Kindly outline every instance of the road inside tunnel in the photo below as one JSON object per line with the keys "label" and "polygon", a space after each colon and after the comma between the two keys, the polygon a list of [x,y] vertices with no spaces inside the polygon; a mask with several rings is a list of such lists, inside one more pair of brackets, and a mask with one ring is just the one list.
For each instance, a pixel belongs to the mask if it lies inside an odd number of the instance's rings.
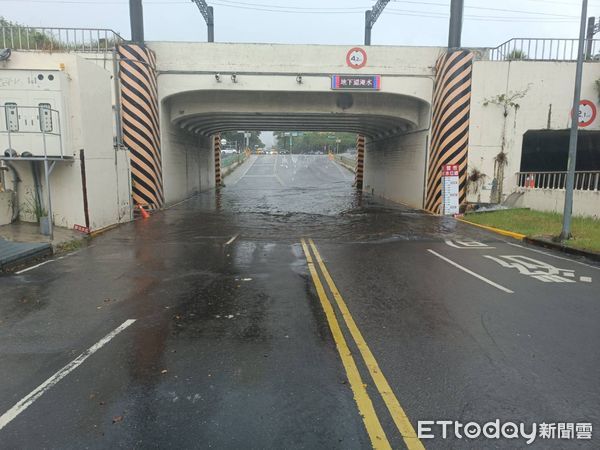
{"label": "road inside tunnel", "polygon": [[[78,252],[23,273],[0,276],[0,448],[412,448],[480,448],[490,446],[489,440],[442,436],[434,426],[435,439],[414,437],[419,421],[449,420],[484,423],[495,420],[520,423],[562,422],[600,424],[599,341],[600,306],[597,300],[599,268],[588,263],[527,247],[457,221],[375,199],[352,188],[353,174],[322,155],[253,155],[224,180],[224,188],[205,192],[154,215],[106,233]],[[598,444],[595,434],[592,441],[537,438],[529,447],[523,438],[493,440],[494,448],[567,448]]]}

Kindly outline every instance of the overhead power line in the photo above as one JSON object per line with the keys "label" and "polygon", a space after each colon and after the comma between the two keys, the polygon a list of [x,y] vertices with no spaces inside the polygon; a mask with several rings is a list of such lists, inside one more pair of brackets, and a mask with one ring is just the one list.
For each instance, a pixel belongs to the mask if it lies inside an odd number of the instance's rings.
{"label": "overhead power line", "polygon": [[[298,14],[360,14],[364,8],[358,7],[332,8],[284,6],[268,5],[264,3],[255,3],[226,0],[214,0],[209,3],[228,8],[259,11],[273,13]],[[573,16],[511,9],[468,6],[465,8],[477,9],[509,13],[527,14],[533,17],[501,15],[485,15],[465,14],[464,19],[470,21],[491,22],[550,23],[563,23],[577,21],[577,16]],[[14,3],[61,4],[96,5],[114,5],[127,6],[127,2],[122,0],[92,0],[88,1],[80,0],[0,0],[0,3]],[[412,17],[435,18],[447,18],[449,14],[440,12],[427,10],[414,10],[387,8],[385,14]],[[144,6],[170,5],[190,5],[189,1],[144,0]],[[390,0],[394,3],[401,3],[431,6],[442,6],[447,7],[447,3],[431,2],[422,2],[410,0]],[[526,1],[538,1],[536,0],[522,0]]]}

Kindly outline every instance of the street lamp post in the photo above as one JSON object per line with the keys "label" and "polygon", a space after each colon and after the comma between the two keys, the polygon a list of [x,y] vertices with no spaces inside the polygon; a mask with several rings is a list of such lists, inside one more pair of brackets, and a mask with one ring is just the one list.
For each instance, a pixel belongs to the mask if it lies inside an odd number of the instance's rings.
{"label": "street lamp post", "polygon": [[563,241],[571,238],[571,228],[573,201],[573,195],[575,174],[577,151],[577,147],[579,120],[578,120],[583,68],[583,64],[585,48],[586,24],[588,0],[582,0],[582,8],[577,62],[576,69],[574,93],[570,134],[566,184],[565,189],[565,198],[562,230],[559,239]]}

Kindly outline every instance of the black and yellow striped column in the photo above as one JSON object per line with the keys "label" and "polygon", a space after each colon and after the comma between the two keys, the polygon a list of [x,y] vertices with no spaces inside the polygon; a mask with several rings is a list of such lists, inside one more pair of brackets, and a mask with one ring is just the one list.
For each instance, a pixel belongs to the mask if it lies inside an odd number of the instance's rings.
{"label": "black and yellow striped column", "polygon": [[221,171],[221,138],[220,134],[214,135],[214,156],[215,178],[215,187],[221,187],[221,176],[222,178]]}
{"label": "black and yellow striped column", "polygon": [[132,187],[132,195],[134,203],[149,209],[157,209],[163,206],[164,200],[158,105],[158,99],[155,55],[151,50],[143,46],[135,44],[118,45],[120,81],[121,86],[120,95],[121,101],[123,142],[130,152]]}
{"label": "black and yellow striped column", "polygon": [[357,155],[355,175],[355,185],[357,189],[362,190],[363,186],[364,174],[364,165],[365,143],[365,136],[361,135],[357,135],[357,141],[356,145],[357,151]]}
{"label": "black and yellow striped column", "polygon": [[459,166],[460,200],[461,206],[466,200],[466,186],[470,109],[473,53],[466,50],[454,50],[442,55],[438,60],[436,66],[436,80],[433,98],[433,108],[431,140],[427,181],[427,192],[425,209],[437,214],[441,213],[441,184],[442,166],[450,164]]}

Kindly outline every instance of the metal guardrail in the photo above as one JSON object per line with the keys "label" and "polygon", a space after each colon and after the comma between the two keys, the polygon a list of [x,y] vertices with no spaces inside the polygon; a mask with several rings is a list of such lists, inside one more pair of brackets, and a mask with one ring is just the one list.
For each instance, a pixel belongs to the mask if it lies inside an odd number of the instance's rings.
{"label": "metal guardrail", "polygon": [[[509,40],[497,47],[489,50],[489,59],[495,61],[512,61],[519,60],[542,61],[574,61],[577,59],[578,43],[578,39],[525,38],[514,38]],[[600,38],[585,42],[590,45],[586,52],[592,60],[600,60]]]}
{"label": "metal guardrail", "polygon": [[227,154],[229,155],[222,154],[221,159],[221,167],[224,168],[229,166],[235,163],[239,163],[245,161],[246,157],[245,153],[241,152],[243,153]]}
{"label": "metal guardrail", "polygon": [[99,53],[111,51],[118,44],[125,40],[113,30],[105,29],[81,28],[56,28],[16,26],[0,26],[0,48],[9,48],[13,50],[26,51],[69,52],[76,52]]}
{"label": "metal guardrail", "polygon": [[[517,172],[517,186],[528,189],[551,189],[556,190],[561,189],[565,189],[567,175],[567,171],[559,171],[555,172]],[[575,176],[574,189],[582,191],[600,191],[600,171],[576,171]]]}
{"label": "metal guardrail", "polygon": [[356,154],[354,158],[343,155],[336,154],[338,155],[333,155],[333,158],[338,161],[343,165],[352,170],[356,170]]}

